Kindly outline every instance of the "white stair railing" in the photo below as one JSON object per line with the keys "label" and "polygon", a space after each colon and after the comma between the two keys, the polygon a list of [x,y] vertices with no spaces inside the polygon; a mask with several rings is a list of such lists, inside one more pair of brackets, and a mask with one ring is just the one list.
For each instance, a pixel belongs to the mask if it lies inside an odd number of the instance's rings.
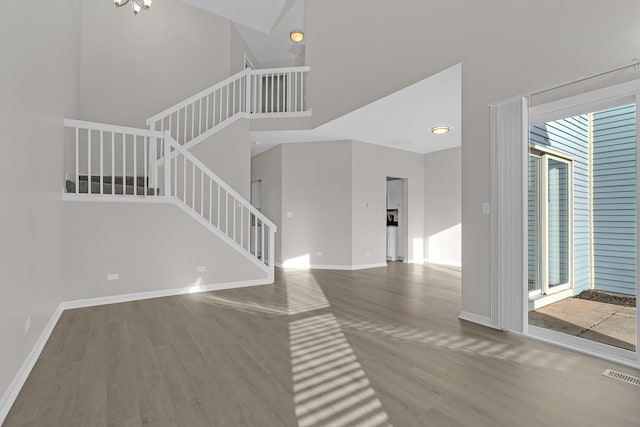
{"label": "white stair railing", "polygon": [[162,143],[165,135],[161,132],[69,119],[64,119],[66,131],[65,144],[66,159],[65,166],[65,184],[66,192],[76,194],[121,196],[126,197],[161,195],[157,180],[158,161],[162,156]]}
{"label": "white stair railing", "polygon": [[65,183],[67,200],[112,200],[125,201],[134,198],[138,201],[170,202],[176,205],[265,271],[272,281],[274,272],[276,226],[267,218],[173,138],[169,131],[162,132],[68,119],[64,120],[67,136],[65,140]]}
{"label": "white stair railing", "polygon": [[305,102],[305,75],[311,70],[308,66],[256,70],[246,69],[198,93],[155,115],[147,120],[147,126],[154,131],[169,131],[173,139],[182,145],[195,144],[231,123],[239,118],[292,117],[309,115],[310,111]]}
{"label": "white stair railing", "polygon": [[269,273],[273,279],[275,252],[275,235],[277,228],[268,218],[254,207],[201,162],[170,135],[169,131],[165,131],[165,159],[169,159],[168,165],[164,162],[164,187],[167,195],[173,198],[181,208],[216,234],[232,244],[235,249],[246,255]]}

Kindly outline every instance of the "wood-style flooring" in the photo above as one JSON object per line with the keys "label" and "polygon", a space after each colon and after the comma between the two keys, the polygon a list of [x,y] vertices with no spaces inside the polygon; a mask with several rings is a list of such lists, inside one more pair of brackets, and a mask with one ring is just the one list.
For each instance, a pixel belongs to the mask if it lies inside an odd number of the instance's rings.
{"label": "wood-style flooring", "polygon": [[392,263],[388,267],[359,271],[277,271],[275,285],[171,297],[65,311],[3,425],[9,427],[258,426],[467,426],[640,426],[640,388],[601,376],[607,367],[638,376],[637,371],[512,334],[500,332],[459,320],[460,274],[452,269]]}

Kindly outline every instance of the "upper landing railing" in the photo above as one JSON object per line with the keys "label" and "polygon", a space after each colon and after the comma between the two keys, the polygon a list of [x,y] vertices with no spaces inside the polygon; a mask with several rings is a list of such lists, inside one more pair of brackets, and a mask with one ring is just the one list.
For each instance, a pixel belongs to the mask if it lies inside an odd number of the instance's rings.
{"label": "upper landing railing", "polygon": [[246,69],[193,96],[186,99],[148,119],[147,125],[151,131],[168,131],[180,145],[195,144],[238,118],[291,117],[308,116],[311,112],[305,101],[305,80],[310,67],[295,67],[253,70]]}

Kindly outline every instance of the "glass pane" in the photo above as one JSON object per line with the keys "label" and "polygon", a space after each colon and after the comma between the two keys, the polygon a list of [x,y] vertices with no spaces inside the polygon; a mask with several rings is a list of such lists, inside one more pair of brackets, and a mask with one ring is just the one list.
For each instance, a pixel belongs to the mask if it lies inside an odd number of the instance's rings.
{"label": "glass pane", "polygon": [[569,176],[569,164],[549,158],[548,163],[548,184],[547,223],[548,233],[547,237],[548,249],[548,283],[550,287],[556,286],[568,283],[569,279],[569,186],[568,180]]}
{"label": "glass pane", "polygon": [[540,211],[539,201],[540,185],[540,158],[535,156],[529,156],[528,179],[528,290],[533,291],[540,290],[541,286],[539,274],[540,247],[539,243]]}

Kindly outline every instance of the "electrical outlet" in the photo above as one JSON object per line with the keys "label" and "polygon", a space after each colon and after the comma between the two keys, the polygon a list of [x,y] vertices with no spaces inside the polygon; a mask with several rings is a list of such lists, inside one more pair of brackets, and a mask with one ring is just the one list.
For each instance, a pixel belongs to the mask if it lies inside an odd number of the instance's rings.
{"label": "electrical outlet", "polygon": [[490,203],[486,203],[486,202],[482,204],[482,214],[485,215],[490,215],[491,212]]}
{"label": "electrical outlet", "polygon": [[31,322],[31,317],[29,317],[26,319],[25,326],[25,333],[29,333],[30,329],[31,329],[31,325],[32,321]]}
{"label": "electrical outlet", "polygon": [[286,217],[289,218],[293,218],[293,213],[292,211],[288,211],[286,214]]}
{"label": "electrical outlet", "polygon": [[197,266],[196,271],[199,272],[206,272],[206,266]]}
{"label": "electrical outlet", "polygon": [[110,273],[112,274],[107,274],[106,279],[109,281],[119,280],[119,274],[117,273]]}
{"label": "electrical outlet", "polygon": [[321,251],[317,251],[316,254],[318,256],[323,256],[323,252]]}

